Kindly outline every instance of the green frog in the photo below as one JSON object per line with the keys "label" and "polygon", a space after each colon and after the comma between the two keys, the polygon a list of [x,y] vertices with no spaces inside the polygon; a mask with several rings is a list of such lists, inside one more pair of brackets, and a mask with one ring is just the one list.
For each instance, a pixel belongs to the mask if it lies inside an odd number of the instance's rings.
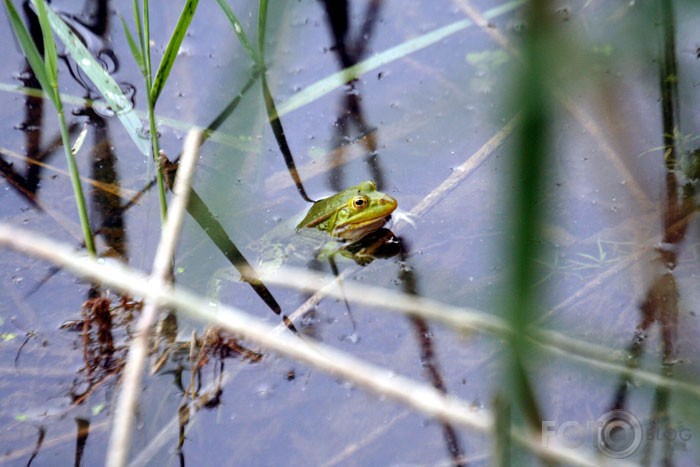
{"label": "green frog", "polygon": [[278,226],[249,247],[258,253],[259,266],[265,265],[269,267],[299,261],[305,262],[315,257],[327,257],[337,253],[354,260],[360,264],[366,264],[371,261],[371,250],[354,247],[349,249],[350,245],[363,244],[362,240],[379,231],[397,206],[396,199],[378,191],[374,182],[366,181],[356,186],[348,188],[336,194],[318,201],[313,204],[302,220],[298,221],[302,214]]}
{"label": "green frog", "polygon": [[315,228],[328,233],[331,237],[352,243],[381,228],[386,222],[391,214],[397,207],[397,202],[393,197],[378,191],[374,182],[366,181],[356,186],[348,188],[335,195],[320,200],[314,203],[304,218],[296,227],[297,231],[306,228]]}
{"label": "green frog", "polygon": [[[356,186],[348,188],[334,195],[315,202],[301,221],[296,224],[296,217],[279,225],[261,238],[249,245],[249,249],[257,253],[258,263],[257,267],[275,268],[284,264],[305,263],[314,258],[332,259],[336,254],[352,260],[361,265],[365,265],[377,258],[385,258],[397,254],[398,248],[395,236],[388,229],[382,228],[397,207],[397,202],[393,197],[378,191],[374,182],[366,181]],[[211,296],[218,296],[218,290],[226,281],[230,280],[230,268],[225,268],[214,274],[210,288]],[[297,234],[293,234],[295,223]]]}

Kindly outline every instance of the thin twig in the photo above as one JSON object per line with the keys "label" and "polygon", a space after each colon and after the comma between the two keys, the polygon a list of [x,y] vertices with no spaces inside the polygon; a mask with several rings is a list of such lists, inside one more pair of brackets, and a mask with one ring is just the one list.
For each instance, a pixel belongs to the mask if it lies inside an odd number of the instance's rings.
{"label": "thin twig", "polygon": [[[156,319],[159,305],[157,301],[146,298],[144,308],[136,328],[136,332],[130,346],[127,363],[124,372],[124,382],[115,410],[114,424],[107,452],[106,465],[113,467],[120,467],[125,465],[128,455],[133,416],[138,400],[142,375],[148,353],[150,331]],[[148,282],[153,289],[162,289],[166,283],[172,268],[172,257],[177,243],[189,196],[191,180],[196,163],[202,132],[198,130],[192,130],[188,133],[180,166],[173,191],[174,197],[171,203],[171,208],[164,227],[154,261],[153,272]]]}
{"label": "thin twig", "polygon": [[499,317],[471,309],[449,305],[445,303],[417,296],[413,296],[391,290],[350,282],[345,284],[341,290],[339,282],[330,276],[297,268],[282,267],[268,270],[260,270],[261,277],[264,282],[306,291],[321,292],[322,295],[342,299],[344,295],[351,301],[370,306],[379,306],[398,313],[443,323],[453,329],[463,331],[477,331],[504,337],[510,332],[507,323]]}
{"label": "thin twig", "polygon": [[419,202],[410,212],[411,215],[418,216],[422,216],[456,187],[460,183],[462,182],[482,164],[496,149],[502,145],[512,133],[519,120],[519,114],[517,114],[493,136],[461,165],[453,170],[451,175],[446,179],[436,188]]}

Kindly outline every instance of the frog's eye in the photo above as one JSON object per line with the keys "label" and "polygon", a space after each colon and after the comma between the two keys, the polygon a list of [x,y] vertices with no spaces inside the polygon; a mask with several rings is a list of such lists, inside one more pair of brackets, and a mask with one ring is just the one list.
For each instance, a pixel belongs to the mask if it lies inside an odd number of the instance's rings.
{"label": "frog's eye", "polygon": [[354,196],[349,202],[350,207],[356,210],[362,210],[366,208],[369,204],[369,202],[367,198],[363,196]]}

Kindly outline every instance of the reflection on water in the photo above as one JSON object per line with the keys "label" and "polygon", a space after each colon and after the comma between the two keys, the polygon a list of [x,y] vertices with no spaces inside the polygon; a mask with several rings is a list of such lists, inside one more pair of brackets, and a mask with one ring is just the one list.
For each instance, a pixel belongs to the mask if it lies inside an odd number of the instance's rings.
{"label": "reflection on water", "polygon": [[[43,99],[27,95],[24,102],[25,118],[17,127],[25,134],[26,173],[23,175],[17,172],[12,163],[0,156],[0,170],[3,176],[14,189],[28,200],[34,207],[37,203],[36,194],[41,176],[41,166],[33,162],[41,162],[60,145],[60,136],[50,145],[51,151],[41,151],[43,104]],[[26,88],[40,89],[40,85],[29,64],[27,63],[20,75],[21,82]],[[30,31],[35,34],[39,30],[38,20],[34,14],[27,14],[27,19]],[[43,42],[39,48],[43,51]]]}
{"label": "reflection on water", "polygon": [[[409,318],[413,330],[420,349],[420,362],[424,368],[430,382],[438,391],[447,394],[448,388],[439,366],[434,347],[433,334],[427,322],[421,318],[413,316]],[[446,446],[453,465],[459,466],[467,465],[463,458],[464,452],[459,439],[457,431],[454,426],[447,422],[442,422],[441,425]],[[405,245],[402,241],[400,279],[404,292],[409,295],[416,296],[420,295],[418,288],[417,277],[409,263],[409,252]]]}
{"label": "reflection on water", "polygon": [[[385,186],[383,171],[380,166],[374,129],[365,119],[358,80],[347,83],[339,108],[338,116],[333,125],[334,129],[330,147],[336,149],[332,154],[331,169],[329,173],[329,186],[335,191],[343,190],[345,184],[343,167],[346,162],[346,146],[358,142],[366,149],[365,160],[370,171],[370,175],[380,190]],[[382,0],[372,0],[367,3],[361,24],[356,33],[352,34],[352,19],[349,14],[350,2],[344,0],[340,1],[322,0],[327,16],[327,25],[335,42],[332,49],[338,59],[341,70],[355,65],[365,57],[368,46],[371,40],[381,11]],[[359,133],[353,138],[352,131],[354,127]]]}
{"label": "reflection on water", "polygon": [[[254,62],[236,40],[236,32],[255,37],[258,2],[231,5],[242,22],[235,32],[214,1],[200,5],[158,107],[163,150],[172,155],[180,151],[181,130],[196,124],[207,128],[183,243],[175,258],[174,281],[202,295],[216,281],[215,298],[277,324],[300,340],[316,338],[393,371],[427,381],[436,389],[488,410],[505,393],[498,380],[504,342],[482,334],[460,335],[415,317],[401,318],[345,300],[289,291],[265,284],[255,271],[259,264],[284,263],[331,271],[340,280],[371,284],[490,312],[509,294],[503,275],[513,263],[500,249],[512,235],[504,202],[510,195],[511,135],[520,122],[517,112],[499,109],[520,62],[519,42],[532,28],[513,5],[485,2],[488,8],[516,9],[502,17],[460,0],[438,9],[432,2],[295,1],[270,7],[263,64]],[[644,430],[690,430],[698,436],[696,340],[697,264],[695,130],[697,11],[691,3],[659,2],[662,10],[630,3],[583,2],[557,10],[553,20],[563,33],[555,94],[551,166],[545,171],[546,227],[534,280],[543,299],[535,325],[566,336],[560,348],[534,345],[532,355],[522,355],[535,419],[586,423],[614,409],[635,416]],[[166,309],[154,333],[150,375],[144,385],[132,458],[139,464],[217,464],[328,465],[344,461],[359,464],[462,464],[491,457],[492,440],[446,421],[431,421],[292,361],[272,356],[239,336],[185,320]],[[7,364],[0,422],[7,432],[5,462],[45,463],[47,458],[87,465],[103,463],[114,400],[140,302],[4,252],[0,297],[0,352]],[[101,254],[148,271],[160,231],[152,162],[141,155],[113,113],[85,103],[100,98],[91,80],[65,55],[60,65],[60,88],[70,103],[71,136],[85,124],[89,134],[77,157],[89,184],[90,216]],[[79,233],[59,152],[60,136],[42,98],[2,92],[2,220],[45,232],[80,249]],[[418,216],[416,228],[395,220],[344,243],[335,242],[332,254],[319,259],[318,249],[334,241],[326,234],[309,249],[296,244],[294,213],[308,211],[311,199],[324,199],[323,186],[338,192],[367,179]],[[124,109],[144,110],[142,80],[116,19],[131,18],[130,5],[99,0],[62,16],[127,95]],[[432,44],[394,58],[338,88],[304,98],[310,104],[278,116],[276,110],[326,77],[415,38]],[[696,444],[644,439],[630,461],[680,463],[697,458]],[[153,4],[153,57],[161,54],[179,12]],[[15,51],[3,51],[4,81],[38,89],[37,80]],[[36,18],[25,2],[24,15],[35,38],[40,36]],[[431,43],[429,35],[450,24],[457,31]],[[596,445],[583,443],[574,450],[583,454],[599,453]],[[161,165],[176,170],[178,157],[162,156]],[[516,411],[502,423],[521,423]],[[608,455],[624,449],[608,442]],[[279,237],[275,228],[292,225]]]}
{"label": "reflection on water", "polygon": [[[627,367],[638,368],[648,342],[650,332],[656,323],[661,341],[661,369],[660,374],[670,379],[674,378],[674,366],[678,361],[678,325],[681,312],[679,288],[674,273],[678,263],[678,255],[686,238],[693,214],[696,210],[695,193],[695,182],[681,171],[684,146],[676,140],[681,104],[679,100],[678,82],[670,77],[677,76],[676,38],[673,4],[669,2],[662,5],[663,52],[659,61],[661,108],[663,127],[665,174],[665,202],[663,208],[662,243],[655,251],[656,257],[650,266],[652,278],[640,306],[641,316],[628,349],[630,357]],[[652,410],[648,418],[648,425],[656,432],[662,430],[667,433],[675,433],[679,422],[669,411],[673,393],[668,388],[657,387],[654,394]],[[629,375],[622,375],[611,405],[611,410],[630,411],[632,394],[629,389],[631,381]],[[673,464],[676,457],[673,444],[675,437],[664,437],[658,455],[665,464]],[[642,444],[619,443],[611,445],[615,452],[628,452],[638,448]],[[645,457],[652,458],[656,447],[649,443],[641,447]],[[688,180],[681,185],[679,178]]]}

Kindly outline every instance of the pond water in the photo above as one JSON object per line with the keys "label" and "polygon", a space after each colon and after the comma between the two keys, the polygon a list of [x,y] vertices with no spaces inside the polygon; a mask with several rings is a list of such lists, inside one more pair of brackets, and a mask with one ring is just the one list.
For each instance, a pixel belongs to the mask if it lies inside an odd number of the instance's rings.
{"label": "pond water", "polygon": [[[556,438],[583,456],[619,455],[625,448],[601,448],[596,441],[596,426],[610,409],[623,410],[642,444],[623,454],[632,462],[692,465],[700,458],[697,304],[700,244],[695,213],[693,164],[697,149],[700,8],[691,2],[672,2],[675,74],[660,80],[663,33],[656,9],[633,2],[568,1],[550,5],[561,42],[551,65],[552,122],[541,209],[546,214],[533,278],[540,299],[535,327],[562,337],[561,342],[539,341],[526,358],[545,438]],[[314,201],[369,179],[398,201],[399,209],[414,214],[412,223],[396,218],[388,226],[402,241],[405,254],[375,260],[362,267],[347,259],[337,262],[345,281],[412,293],[507,319],[503,304],[512,292],[506,275],[514,261],[506,247],[512,240],[513,159],[519,147],[512,136],[520,117],[511,102],[518,84],[521,42],[529,30],[522,4],[489,1],[349,1],[345,48],[337,45],[324,1],[270,2],[265,39],[266,79],[305,193]],[[391,400],[230,335],[165,312],[140,399],[130,459],[134,465],[442,465],[493,463],[493,435],[442,423]],[[3,248],[0,275],[0,427],[0,460],[11,465],[103,464],[124,360],[140,301],[105,290],[34,258]],[[296,234],[271,235],[310,207],[293,180],[266,111],[263,86],[252,61],[217,2],[200,2],[156,108],[161,149],[174,161],[189,127],[208,127],[239,94],[240,102],[202,145],[192,190],[252,266],[271,263],[262,250],[278,252],[272,262],[332,272],[328,264],[290,248]],[[458,397],[478,410],[491,410],[504,391],[503,361],[507,353],[503,337],[477,332],[467,334],[350,301],[326,298],[293,322],[299,333]],[[160,236],[160,211],[154,166],[110,111],[89,108],[84,99],[101,98],[71,60],[59,60],[59,83],[73,140],[85,127],[87,139],[76,155],[100,255],[119,259],[137,270],[150,271]],[[0,58],[0,214],[2,222],[34,231],[80,249],[82,236],[53,106],[30,92],[31,77],[7,19],[0,19]],[[175,259],[175,283],[206,297],[240,308],[274,326],[283,320],[238,273],[195,216],[188,216]],[[130,2],[108,2],[102,15],[94,2],[53,1],[51,7],[77,29],[130,99],[147,129],[147,104],[143,81],[123,33],[120,16],[134,29]],[[184,2],[151,1],[151,49],[156,69]],[[292,316],[309,294],[270,284],[267,288],[284,315]],[[257,39],[258,1],[231,5],[248,36]],[[357,81],[340,86],[336,72],[359,61],[364,68]],[[515,445],[512,461],[534,463],[537,457]],[[677,94],[671,99],[660,90],[669,81]],[[202,351],[194,335],[209,337]],[[104,32],[95,32],[100,17],[106,18]]]}

